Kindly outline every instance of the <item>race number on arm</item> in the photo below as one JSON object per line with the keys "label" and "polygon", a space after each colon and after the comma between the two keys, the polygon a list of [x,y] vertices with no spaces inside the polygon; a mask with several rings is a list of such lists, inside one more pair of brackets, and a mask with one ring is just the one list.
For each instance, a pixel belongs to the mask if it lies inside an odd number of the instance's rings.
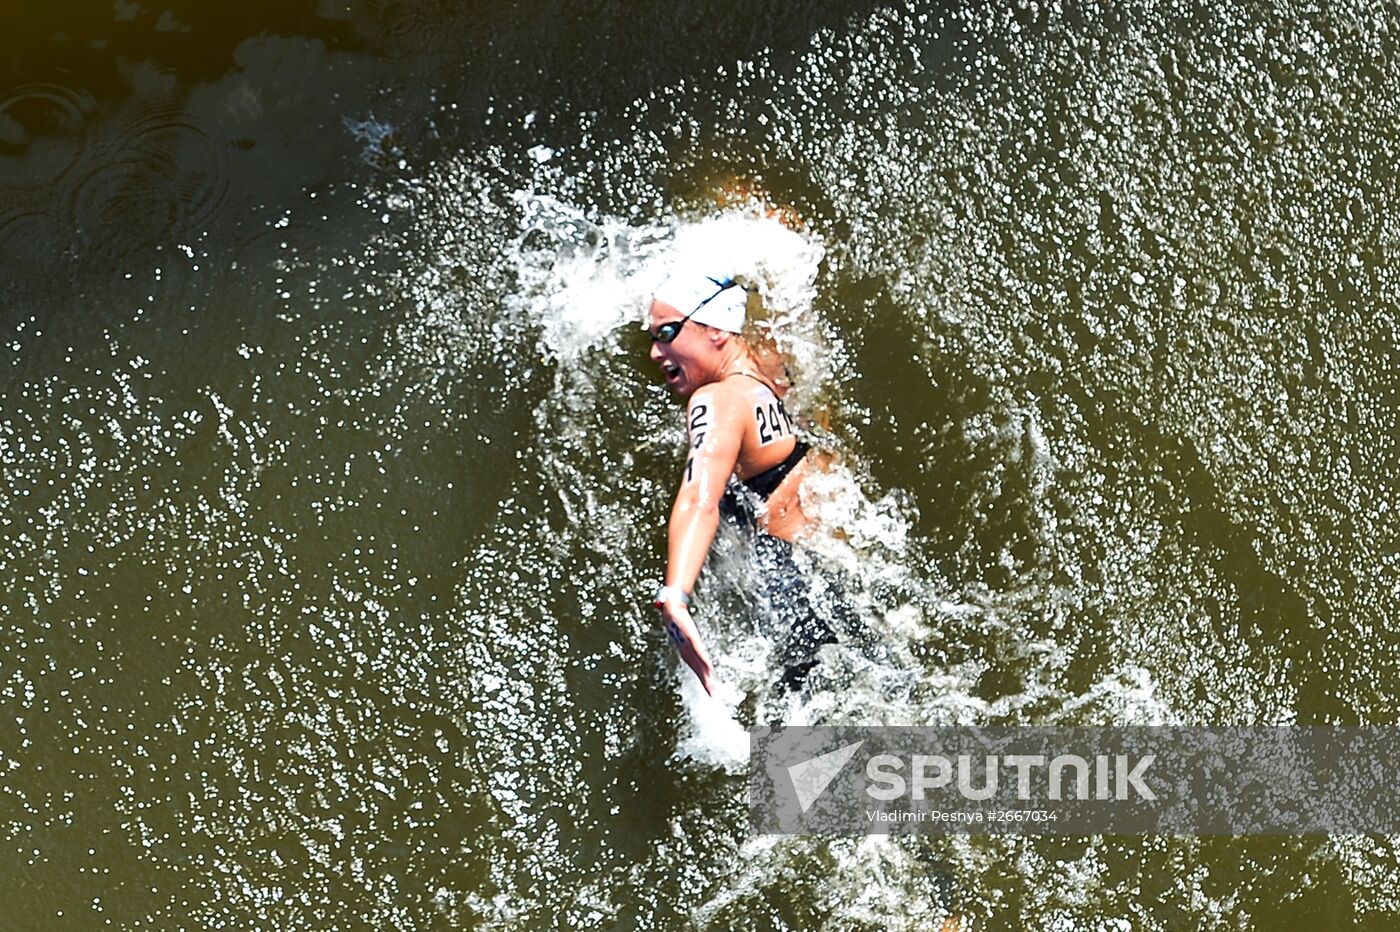
{"label": "race number on arm", "polygon": [[718,526],[720,501],[728,481],[734,471],[743,435],[743,405],[740,400],[714,387],[700,390],[691,397],[687,412],[688,449],[680,487],[671,514],[668,530],[668,560],[665,582],[692,592]]}

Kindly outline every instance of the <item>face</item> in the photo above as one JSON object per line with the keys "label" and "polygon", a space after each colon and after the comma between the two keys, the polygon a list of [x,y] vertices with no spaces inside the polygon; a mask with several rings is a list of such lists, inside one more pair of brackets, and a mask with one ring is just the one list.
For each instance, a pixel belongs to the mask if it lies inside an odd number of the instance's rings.
{"label": "face", "polygon": [[[713,331],[708,327],[691,320],[686,322],[674,340],[669,343],[652,342],[649,356],[660,367],[667,386],[676,393],[685,396],[712,380],[719,349],[711,337]],[[648,330],[654,334],[659,326],[665,323],[682,320],[684,315],[671,305],[654,300],[648,313]]]}

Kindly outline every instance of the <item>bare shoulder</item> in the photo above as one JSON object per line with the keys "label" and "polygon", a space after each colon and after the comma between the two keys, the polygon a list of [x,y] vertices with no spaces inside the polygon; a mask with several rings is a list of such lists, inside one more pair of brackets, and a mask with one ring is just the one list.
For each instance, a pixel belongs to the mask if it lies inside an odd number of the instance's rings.
{"label": "bare shoulder", "polygon": [[688,417],[693,421],[697,416],[707,417],[711,420],[718,418],[731,417],[736,413],[743,410],[748,398],[744,386],[733,384],[733,380],[710,383],[698,389],[690,396],[687,406]]}

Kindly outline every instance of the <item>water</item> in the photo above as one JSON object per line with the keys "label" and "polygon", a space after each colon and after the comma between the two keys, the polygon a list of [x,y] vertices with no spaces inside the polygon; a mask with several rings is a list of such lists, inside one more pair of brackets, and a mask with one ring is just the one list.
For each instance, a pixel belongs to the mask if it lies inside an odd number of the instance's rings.
{"label": "water", "polygon": [[[1390,927],[1400,860],[1391,838],[773,839],[747,835],[741,727],[754,723],[1393,723],[1397,705],[1396,361],[1396,11],[1360,2],[1340,5],[857,6],[819,13],[688,5],[655,11],[387,4],[26,13],[14,20],[0,120],[1,372],[0,870],[11,928],[928,928],[957,913],[977,928]],[[749,265],[799,379],[794,401],[840,461],[820,500],[823,557],[854,574],[854,599],[875,641],[832,649],[801,699],[771,695],[773,640],[745,606],[747,562],[733,538],[718,542],[701,617],[727,690],[707,704],[678,669],[644,599],[656,583],[682,425],[635,332],[644,296],[676,242],[734,248]],[[800,219],[795,232],[764,213],[769,203]]]}

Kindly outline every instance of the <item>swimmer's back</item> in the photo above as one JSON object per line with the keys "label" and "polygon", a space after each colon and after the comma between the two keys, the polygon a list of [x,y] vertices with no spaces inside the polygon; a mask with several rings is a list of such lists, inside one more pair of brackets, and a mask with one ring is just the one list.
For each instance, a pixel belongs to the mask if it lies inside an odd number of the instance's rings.
{"label": "swimmer's back", "polygon": [[796,423],[768,383],[753,375],[738,373],[705,388],[707,393],[715,404],[739,410],[744,431],[736,465],[736,475],[745,480],[778,466],[792,453],[797,442]]}
{"label": "swimmer's back", "polygon": [[[734,473],[742,480],[747,480],[780,466],[793,455],[798,443],[796,420],[786,410],[781,400],[767,381],[747,373],[736,373],[718,382],[712,383],[696,394],[691,406],[692,414],[699,404],[713,404],[737,412],[744,431]],[[807,521],[800,508],[799,491],[807,465],[806,459],[799,461],[769,496],[761,525],[769,534],[790,540],[806,526]]]}

